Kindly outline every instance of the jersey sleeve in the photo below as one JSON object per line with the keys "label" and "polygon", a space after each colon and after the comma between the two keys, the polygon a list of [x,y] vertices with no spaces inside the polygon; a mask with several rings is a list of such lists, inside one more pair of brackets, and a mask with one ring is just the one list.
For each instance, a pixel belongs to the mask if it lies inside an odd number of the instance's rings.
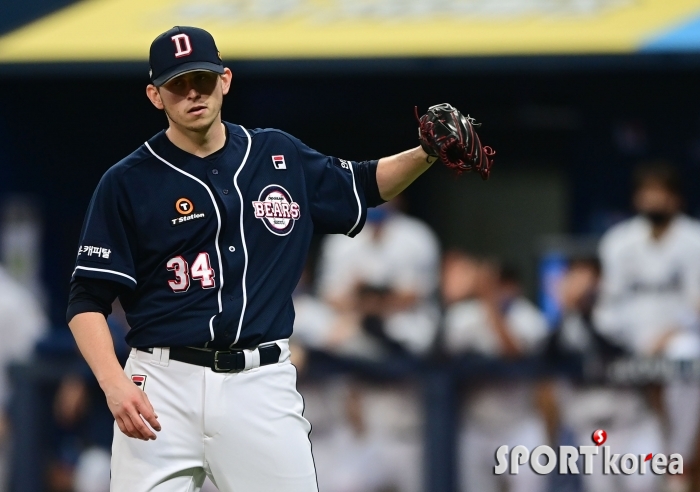
{"label": "jersey sleeve", "polygon": [[133,245],[135,241],[129,230],[129,224],[133,224],[130,211],[126,202],[126,195],[121,188],[117,173],[112,169],[103,176],[93,195],[85,217],[80,239],[74,276],[116,281],[132,289],[136,287],[137,282],[133,258]]}
{"label": "jersey sleeve", "polygon": [[291,137],[296,147],[304,169],[306,185],[311,216],[315,227],[315,231],[320,233],[341,234],[353,237],[363,228],[366,219],[367,203],[365,192],[358,178],[358,169],[367,163],[355,162],[324,155],[310,148],[294,137]]}

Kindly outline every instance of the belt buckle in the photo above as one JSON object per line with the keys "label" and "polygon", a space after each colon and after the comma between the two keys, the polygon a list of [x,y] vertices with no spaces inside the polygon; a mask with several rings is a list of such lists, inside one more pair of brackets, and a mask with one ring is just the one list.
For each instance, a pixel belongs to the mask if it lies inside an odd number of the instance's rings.
{"label": "belt buckle", "polygon": [[211,369],[216,373],[222,373],[231,372],[231,370],[229,369],[225,369],[219,368],[218,364],[219,362],[219,355],[222,354],[231,354],[231,351],[215,351],[214,356],[214,367]]}
{"label": "belt buckle", "polygon": [[238,372],[243,371],[244,367],[239,369],[235,367],[227,369],[228,368],[223,368],[219,367],[219,355],[229,355],[237,353],[242,353],[242,350],[224,350],[218,351],[218,350],[214,352],[214,365],[212,371],[216,373],[223,373]]}

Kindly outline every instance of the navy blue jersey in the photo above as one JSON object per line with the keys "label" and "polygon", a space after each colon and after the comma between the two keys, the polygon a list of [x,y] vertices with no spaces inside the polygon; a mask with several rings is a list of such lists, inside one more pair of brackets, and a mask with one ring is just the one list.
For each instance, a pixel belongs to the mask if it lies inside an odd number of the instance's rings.
{"label": "navy blue jersey", "polygon": [[300,277],[313,232],[356,235],[364,225],[367,205],[363,188],[357,184],[357,169],[360,164],[320,154],[284,132],[268,129],[250,131],[226,122],[228,136],[225,147],[212,159],[200,158],[183,151],[170,142],[162,131],[105,173],[92,198],[83,226],[74,276],[104,279],[119,282],[131,289],[120,297],[131,328],[126,341],[133,347],[173,346],[246,347],[291,336],[294,314],[291,295]]}

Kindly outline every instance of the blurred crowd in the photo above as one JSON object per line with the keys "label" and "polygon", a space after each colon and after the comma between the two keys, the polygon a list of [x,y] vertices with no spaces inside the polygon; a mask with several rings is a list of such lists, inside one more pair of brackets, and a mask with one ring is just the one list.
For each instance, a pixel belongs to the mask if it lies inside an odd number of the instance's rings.
{"label": "blurred crowd", "polygon": [[[380,368],[397,361],[447,362],[467,357],[493,361],[539,360],[553,363],[580,358],[599,366],[620,357],[656,357],[676,361],[700,359],[700,222],[682,213],[681,182],[674,168],[661,162],[639,167],[634,177],[634,216],[615,225],[601,239],[598,250],[570,256],[555,288],[559,314],[553,324],[526,295],[517,269],[500,260],[455,249],[443,250],[434,232],[426,224],[401,212],[399,199],[368,211],[366,227],[354,239],[331,235],[322,240],[317,261],[308,264],[294,296],[296,316],[292,348],[293,361],[299,370],[299,389],[305,399],[305,415],[313,426],[311,437],[321,492],[419,492],[425,489],[425,417],[423,379],[414,375],[390,378],[361,376],[351,371],[314,372],[314,355],[325,354],[337,361],[352,360]],[[700,382],[681,379],[661,384],[613,385],[603,379],[584,378],[552,371],[543,377],[474,377],[460,383],[456,439],[459,490],[472,492],[578,490],[589,492],[690,492],[693,488],[700,416]],[[51,492],[107,492],[112,421],[102,395],[86,367],[77,363],[58,380],[51,394],[52,441],[45,483]],[[590,445],[592,431],[605,428],[613,454],[680,453],[684,459],[684,474],[671,476],[648,474],[604,476],[598,461],[592,475],[580,475],[567,484],[521,467],[520,474],[494,475],[495,451],[499,446]],[[39,302],[12,277],[0,269],[0,366],[31,360],[32,348],[45,332],[47,324]],[[21,439],[21,429],[14,428],[4,413],[0,413],[0,480],[7,484],[7,464],[13,439]],[[117,305],[109,321],[119,353],[126,354],[123,336],[129,326]],[[1,377],[0,395],[7,409],[11,402],[9,382]]]}

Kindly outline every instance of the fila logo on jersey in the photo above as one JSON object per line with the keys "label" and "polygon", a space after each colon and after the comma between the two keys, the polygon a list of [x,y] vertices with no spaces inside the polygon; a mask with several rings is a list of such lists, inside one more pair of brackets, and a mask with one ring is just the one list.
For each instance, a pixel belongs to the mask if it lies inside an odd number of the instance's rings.
{"label": "fila logo on jersey", "polygon": [[256,218],[261,219],[270,232],[276,235],[281,236],[289,234],[293,228],[295,222],[300,216],[300,208],[298,203],[294,202],[288,191],[281,186],[272,184],[265,187],[261,192],[258,201],[253,201],[254,213]]}
{"label": "fila logo on jersey", "polygon": [[276,155],[272,156],[273,166],[278,170],[282,170],[286,169],[286,165],[284,155]]}
{"label": "fila logo on jersey", "polygon": [[188,35],[184,33],[180,33],[171,37],[171,39],[175,45],[176,49],[175,57],[178,58],[189,55],[193,52],[190,39]]}
{"label": "fila logo on jersey", "polygon": [[189,199],[185,198],[181,198],[176,201],[175,206],[176,211],[182,216],[171,219],[171,225],[176,226],[189,221],[204,218],[206,214],[202,213],[194,213],[194,205]]}
{"label": "fila logo on jersey", "polygon": [[145,375],[141,375],[135,374],[131,376],[132,382],[141,389],[145,391],[145,387],[147,376]]}

